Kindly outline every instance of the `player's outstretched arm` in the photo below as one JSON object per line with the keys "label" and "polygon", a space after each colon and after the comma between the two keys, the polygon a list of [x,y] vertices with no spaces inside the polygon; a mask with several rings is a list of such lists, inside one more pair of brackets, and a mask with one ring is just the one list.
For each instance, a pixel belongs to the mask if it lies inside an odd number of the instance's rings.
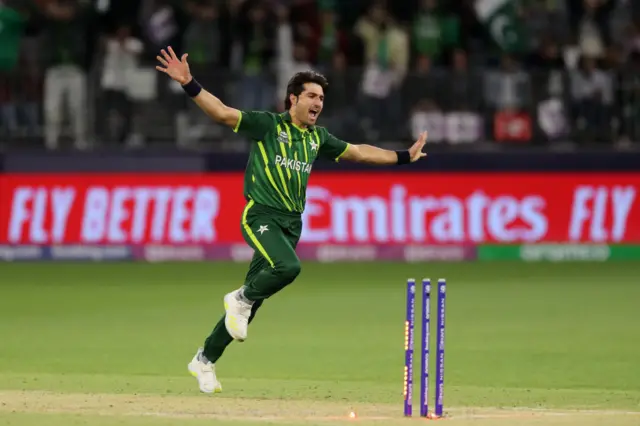
{"label": "player's outstretched arm", "polygon": [[235,129],[240,119],[240,111],[225,105],[221,100],[201,87],[192,77],[187,60],[188,54],[183,54],[181,59],[178,58],[172,48],[168,46],[168,52],[162,49],[161,54],[157,56],[157,59],[163,66],[156,66],[157,70],[163,72],[182,85],[185,91],[204,112],[214,120]]}
{"label": "player's outstretched arm", "polygon": [[411,163],[419,160],[427,155],[422,150],[426,142],[427,136],[427,132],[423,132],[417,141],[413,144],[409,150],[405,151],[396,151],[379,148],[371,145],[363,144],[350,144],[348,148],[341,158],[345,160],[354,162],[378,165],[389,165]]}

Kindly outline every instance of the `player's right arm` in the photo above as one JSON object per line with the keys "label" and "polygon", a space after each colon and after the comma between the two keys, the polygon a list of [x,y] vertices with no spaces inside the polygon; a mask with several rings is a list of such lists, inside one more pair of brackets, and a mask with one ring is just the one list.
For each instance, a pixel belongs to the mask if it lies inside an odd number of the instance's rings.
{"label": "player's right arm", "polygon": [[[203,88],[199,88],[198,94],[192,97],[193,101],[212,119],[237,131],[238,126],[242,118],[239,110],[226,105],[218,98]],[[158,55],[157,59],[163,66],[156,66],[157,70],[163,72],[179,83],[188,90],[195,83],[191,74],[187,60],[188,54],[183,54],[181,59],[178,58],[172,48],[168,46],[168,52],[163,49],[161,51],[162,56]]]}

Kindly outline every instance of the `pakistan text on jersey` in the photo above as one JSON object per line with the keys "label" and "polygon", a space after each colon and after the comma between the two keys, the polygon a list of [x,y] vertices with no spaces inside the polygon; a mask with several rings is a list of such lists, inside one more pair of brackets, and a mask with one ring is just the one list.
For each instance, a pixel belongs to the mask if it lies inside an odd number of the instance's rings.
{"label": "pakistan text on jersey", "polygon": [[312,166],[310,163],[305,162],[286,158],[276,154],[275,160],[275,164],[295,171],[300,171],[308,174],[311,172]]}

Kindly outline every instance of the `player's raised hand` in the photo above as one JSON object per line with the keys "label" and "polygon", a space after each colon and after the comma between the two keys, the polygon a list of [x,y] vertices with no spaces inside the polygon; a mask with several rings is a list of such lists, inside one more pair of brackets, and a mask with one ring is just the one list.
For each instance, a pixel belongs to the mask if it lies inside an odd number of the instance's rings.
{"label": "player's raised hand", "polygon": [[411,162],[414,162],[428,155],[422,151],[427,139],[427,131],[421,133],[419,138],[412,146],[409,151],[411,158]]}
{"label": "player's raised hand", "polygon": [[188,54],[183,54],[181,59],[178,58],[170,45],[168,48],[168,52],[163,49],[161,51],[161,56],[157,55],[157,59],[163,66],[156,66],[156,69],[167,74],[174,80],[183,85],[189,82],[192,78],[187,60]]}

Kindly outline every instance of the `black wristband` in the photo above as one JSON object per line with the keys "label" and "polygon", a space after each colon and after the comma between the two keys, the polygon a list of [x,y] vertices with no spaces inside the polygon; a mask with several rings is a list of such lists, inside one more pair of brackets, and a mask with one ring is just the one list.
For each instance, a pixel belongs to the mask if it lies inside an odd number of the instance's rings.
{"label": "black wristband", "polygon": [[405,150],[401,151],[395,151],[397,155],[398,159],[397,162],[398,165],[409,164],[411,161],[411,156],[408,150]]}
{"label": "black wristband", "polygon": [[183,90],[185,91],[188,96],[192,98],[198,95],[202,89],[202,88],[199,83],[194,79],[196,78],[192,78],[187,84],[183,85],[182,86]]}

